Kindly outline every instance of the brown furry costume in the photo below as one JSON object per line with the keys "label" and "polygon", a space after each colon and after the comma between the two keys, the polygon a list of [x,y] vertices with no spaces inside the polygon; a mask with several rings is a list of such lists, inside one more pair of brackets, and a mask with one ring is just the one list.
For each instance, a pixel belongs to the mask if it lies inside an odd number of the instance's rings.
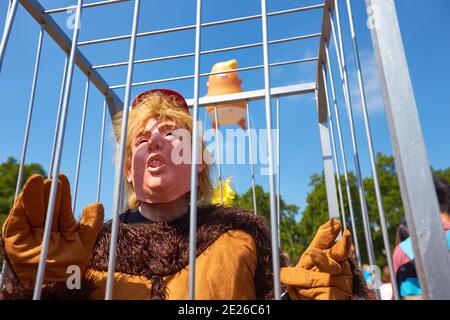
{"label": "brown furry costume", "polygon": [[[123,274],[144,277],[152,282],[150,295],[152,299],[167,299],[166,287],[163,277],[175,274],[187,266],[189,257],[189,213],[173,221],[167,222],[152,222],[132,224],[120,223],[115,272]],[[197,257],[201,255],[225,233],[232,230],[241,230],[252,237],[256,248],[256,267],[253,279],[255,290],[256,299],[273,299],[273,276],[270,231],[263,217],[257,216],[237,208],[228,208],[217,206],[204,206],[198,208]],[[57,283],[49,284],[43,289],[42,298],[76,298],[87,299],[98,288],[97,283],[89,277],[84,277],[81,290],[68,290],[65,283]],[[87,269],[96,272],[107,272],[111,229],[111,222],[106,222],[99,234]],[[21,283],[14,277],[10,275],[5,282],[4,299],[31,298],[32,286]],[[360,275],[351,263],[354,271],[353,293],[361,297],[366,297],[365,285]],[[280,267],[288,266],[287,256],[280,254]]]}
{"label": "brown furry costume", "polygon": [[[148,224],[142,224],[132,225],[120,224],[117,250],[116,271],[129,274],[144,276],[152,280],[153,285],[152,292],[152,298],[165,298],[164,285],[161,277],[176,273],[188,265],[189,253],[189,213],[180,218],[171,222],[155,222]],[[231,230],[241,230],[251,235],[254,239],[257,250],[257,266],[254,278],[257,299],[273,299],[273,288],[270,231],[267,227],[264,218],[255,216],[236,208],[229,208],[213,206],[199,207],[198,214],[197,247],[197,257],[201,254],[224,233]],[[106,223],[103,228],[98,238],[93,254],[93,258],[87,267],[100,271],[107,271],[111,223]],[[287,260],[284,255],[280,255],[280,266],[287,266]]]}

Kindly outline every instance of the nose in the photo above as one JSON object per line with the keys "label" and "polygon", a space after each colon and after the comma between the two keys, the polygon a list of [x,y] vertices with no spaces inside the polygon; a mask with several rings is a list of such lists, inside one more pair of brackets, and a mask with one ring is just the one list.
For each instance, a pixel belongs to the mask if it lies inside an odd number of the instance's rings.
{"label": "nose", "polygon": [[158,132],[151,134],[151,136],[149,142],[149,150],[152,151],[159,150],[157,149],[162,150],[164,146],[164,139],[160,133]]}

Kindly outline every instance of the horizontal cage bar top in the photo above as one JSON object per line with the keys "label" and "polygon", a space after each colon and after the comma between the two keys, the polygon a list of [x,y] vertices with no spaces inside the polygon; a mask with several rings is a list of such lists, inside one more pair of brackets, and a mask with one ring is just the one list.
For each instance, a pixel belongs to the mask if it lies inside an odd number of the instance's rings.
{"label": "horizontal cage bar top", "polygon": [[[266,91],[263,89],[258,90],[248,91],[238,93],[207,97],[203,97],[199,99],[199,106],[204,107],[208,105],[212,105],[222,103],[232,102],[244,100],[248,101],[259,100],[263,99]],[[271,97],[282,97],[294,95],[307,94],[313,94],[317,85],[313,82],[309,83],[289,86],[279,87],[274,87],[270,88],[270,93]],[[189,107],[193,107],[193,99],[187,99],[186,101]]]}
{"label": "horizontal cage bar top", "polygon": [[[236,50],[258,47],[263,45],[262,41],[257,43],[247,44],[237,46],[201,51],[200,54],[204,55],[217,53]],[[191,57],[195,56],[195,53],[187,53],[185,54],[173,55],[153,58],[137,60],[134,61],[134,64],[139,64],[152,62],[163,61],[174,59],[184,58]],[[316,33],[312,34],[286,38],[268,41],[269,45],[277,44],[294,41],[321,37],[322,33]],[[122,66],[126,66],[128,62],[121,62],[119,63],[115,63],[100,65],[96,65],[91,68],[93,69],[100,69],[117,67]]]}
{"label": "horizontal cage bar top", "polygon": [[[138,33],[135,37],[145,37],[162,34],[195,29],[197,25],[187,25],[185,26],[177,27],[145,32]],[[253,16],[248,16],[223,20],[212,22],[202,23],[201,26],[202,28],[209,27],[226,24],[239,22],[251,20],[260,19],[263,15],[251,15]],[[318,5],[291,9],[268,13],[267,16],[275,16],[288,14],[297,12],[301,12],[313,10],[321,9],[325,6],[322,4]],[[83,46],[114,41],[130,39],[132,35],[124,35],[120,36],[110,37],[92,40],[80,42],[79,41],[78,46]]]}
{"label": "horizontal cage bar top", "polygon": [[[72,47],[71,40],[53,18],[49,15],[44,13],[45,11],[41,4],[36,0],[17,0],[36,21],[41,24],[45,31],[68,56]],[[111,118],[117,113],[123,104],[122,100],[114,91],[109,89],[106,80],[99,74],[97,70],[92,69],[92,65],[87,57],[83,54],[79,48],[75,44],[75,63],[84,74],[86,74],[97,88],[106,98],[110,113]],[[1,66],[1,60],[0,62],[0,68]]]}
{"label": "horizontal cage bar top", "polygon": [[[108,0],[104,1],[101,1],[87,4],[83,4],[82,9],[83,7],[83,10],[97,7],[102,6],[110,5],[120,3],[126,2],[130,2],[132,0]],[[58,13],[65,12],[69,10],[75,10],[77,6],[68,6],[66,7],[53,9],[45,10],[44,13],[47,14],[53,14]]]}
{"label": "horizontal cage bar top", "polygon": [[[139,86],[159,83],[166,82],[183,80],[187,79],[191,79],[195,77],[195,75],[186,75],[188,76],[183,76],[161,79],[153,80],[149,81],[139,82],[132,83],[132,86]],[[254,70],[263,69],[265,65],[260,65],[256,66],[238,68],[233,70],[227,70],[216,72],[212,72],[200,74],[199,77],[204,77],[212,75],[228,73],[233,72]],[[310,62],[314,62],[318,60],[318,58],[307,58],[309,59],[304,59],[288,61],[281,62],[270,64],[269,67],[274,67],[293,64]],[[125,88],[126,85],[117,85],[109,87],[111,89],[118,89]]]}

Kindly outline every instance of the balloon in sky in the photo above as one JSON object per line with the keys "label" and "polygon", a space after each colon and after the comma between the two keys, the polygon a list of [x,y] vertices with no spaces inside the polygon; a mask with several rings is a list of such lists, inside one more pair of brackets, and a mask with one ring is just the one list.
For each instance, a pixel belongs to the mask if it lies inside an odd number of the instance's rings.
{"label": "balloon in sky", "polygon": [[[237,60],[233,59],[232,60],[216,63],[210,72],[214,73],[223,71],[224,72],[210,75],[207,84],[208,91],[206,97],[229,94],[238,93],[243,91],[241,87],[242,81],[239,77],[237,71],[229,71],[232,70],[236,70],[238,66]],[[215,113],[214,106],[217,110],[218,126],[223,125],[227,125],[238,124],[243,129],[245,129],[246,103],[245,101],[237,101],[233,102],[230,102],[213,105],[209,105],[206,109],[212,120],[212,127],[215,131],[216,124],[215,119]]]}

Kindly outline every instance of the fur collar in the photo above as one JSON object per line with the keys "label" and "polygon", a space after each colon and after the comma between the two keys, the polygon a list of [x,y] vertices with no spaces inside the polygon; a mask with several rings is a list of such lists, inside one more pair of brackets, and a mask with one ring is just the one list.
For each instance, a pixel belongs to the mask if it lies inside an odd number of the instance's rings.
{"label": "fur collar", "polygon": [[[188,265],[189,257],[189,212],[178,219],[170,222],[152,222],[148,224],[140,224],[128,225],[120,222],[117,248],[116,267],[116,272],[145,276],[152,280],[152,297],[158,299],[164,299],[166,295],[162,277],[176,273]],[[198,208],[197,227],[197,258],[204,251],[224,233],[231,230],[241,230],[251,235],[254,239],[257,251],[257,266],[254,279],[257,299],[273,299],[273,269],[272,265],[270,231],[263,217],[257,216],[237,208],[230,208],[209,205]],[[87,267],[102,271],[107,271],[110,241],[111,220],[103,225],[94,248],[92,259]],[[287,259],[284,255],[280,255],[280,263],[282,267],[287,265]]]}

